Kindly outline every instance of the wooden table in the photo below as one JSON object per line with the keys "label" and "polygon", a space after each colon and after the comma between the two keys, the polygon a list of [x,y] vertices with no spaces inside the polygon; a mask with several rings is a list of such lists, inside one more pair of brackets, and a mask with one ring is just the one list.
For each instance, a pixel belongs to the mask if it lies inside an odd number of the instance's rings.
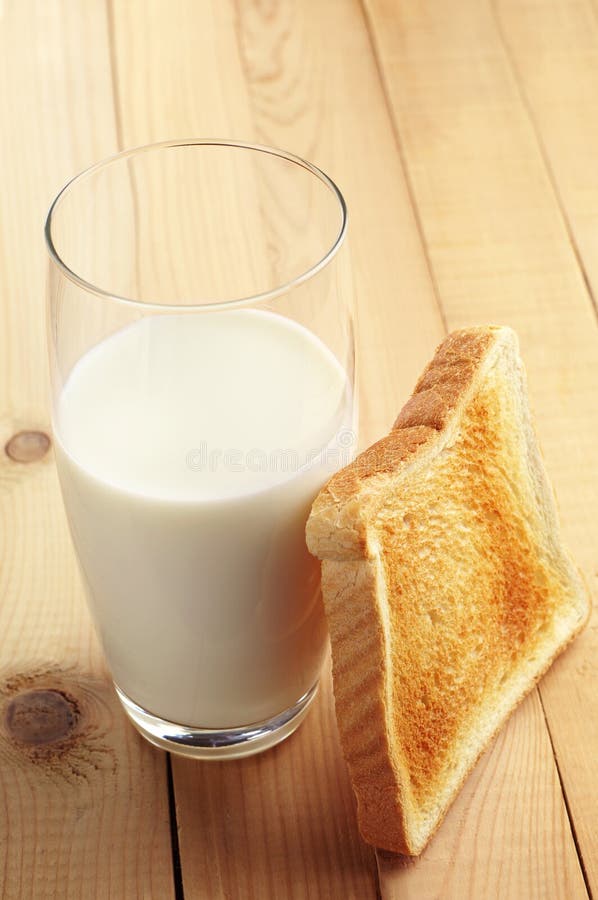
{"label": "wooden table", "polygon": [[[543,452],[560,501],[565,534],[593,589],[598,570],[598,369],[598,0],[255,0],[0,0],[0,387],[2,392],[0,485],[1,591],[0,879],[4,898],[254,898],[385,898],[565,898],[598,895],[598,621],[594,621],[519,709],[471,776],[434,841],[417,862],[375,853],[357,835],[352,794],[339,748],[328,677],[306,724],[289,742],[261,757],[227,764],[197,764],[154,751],[127,725],[111,687],[85,605],[45,434],[49,432],[44,326],[44,251],[41,228],[48,201],[70,174],[124,147],[175,136],[229,136],[282,146],[312,160],[334,175],[346,194],[351,212],[351,248],[358,299],[363,437],[365,444],[384,433],[445,330],[488,321],[511,324],[519,331]],[[36,745],[32,727],[55,729],[54,741]],[[54,725],[40,717],[49,699],[54,703]]]}

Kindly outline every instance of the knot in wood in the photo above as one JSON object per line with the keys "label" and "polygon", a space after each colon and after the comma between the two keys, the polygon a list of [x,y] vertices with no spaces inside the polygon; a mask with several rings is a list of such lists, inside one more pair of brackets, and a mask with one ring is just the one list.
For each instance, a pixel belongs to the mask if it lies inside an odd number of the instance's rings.
{"label": "knot in wood", "polygon": [[29,463],[34,462],[42,458],[47,452],[51,443],[49,436],[45,432],[39,431],[21,431],[11,437],[5,446],[6,455],[14,461],[22,463]]}
{"label": "knot in wood", "polygon": [[68,737],[73,730],[79,718],[79,712],[75,701],[62,692],[50,689],[51,690],[32,690],[14,696],[6,706],[5,721],[6,729],[11,738],[31,746],[39,746],[61,741]]}

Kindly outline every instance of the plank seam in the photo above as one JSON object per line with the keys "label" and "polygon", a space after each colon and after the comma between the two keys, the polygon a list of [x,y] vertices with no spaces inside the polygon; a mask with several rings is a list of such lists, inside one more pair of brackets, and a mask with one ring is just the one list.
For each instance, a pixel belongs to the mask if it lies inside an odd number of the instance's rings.
{"label": "plank seam", "polygon": [[561,771],[549,723],[544,705],[540,688],[538,687],[537,691],[543,716],[551,747],[563,799],[567,816],[577,854],[580,867],[589,900],[593,900],[593,896],[587,871],[585,865],[575,826],[575,824],[568,799],[566,789],[562,778]]}
{"label": "plank seam", "polygon": [[[524,111],[527,117],[559,211],[568,242],[571,247],[586,289],[586,298],[590,302],[594,316],[598,322],[598,304],[578,246],[543,142],[530,104],[521,84],[518,71],[509,46],[501,26],[494,0],[488,0],[501,46],[514,81]],[[419,213],[409,167],[395,115],[391,104],[386,80],[368,7],[368,0],[360,0],[361,7],[386,105],[405,178],[409,197],[441,317],[446,331],[448,331],[447,322],[425,237],[425,231]],[[549,724],[540,690],[536,689],[543,715],[567,816],[587,894],[591,900],[593,897],[560,769]],[[592,2],[592,9],[598,19],[598,11]]]}
{"label": "plank seam", "polygon": [[560,215],[565,232],[581,274],[588,298],[595,317],[598,323],[598,302],[595,295],[579,248],[576,241],[572,225],[559,189],[555,174],[529,99],[523,85],[514,54],[502,26],[497,6],[497,0],[488,0],[491,14],[503,53],[514,82],[519,98],[535,139],[539,155],[544,166]]}
{"label": "plank seam", "polygon": [[[110,76],[114,113],[117,150],[121,151],[125,150],[123,117],[118,72],[118,64],[116,46],[116,29],[113,5],[113,0],[106,0],[106,8],[108,43],[110,62]],[[126,164],[130,183],[133,208],[135,243],[135,272],[137,288],[142,283],[141,276],[141,262],[138,243],[139,225],[140,220],[137,182],[132,159],[127,159]]]}
{"label": "plank seam", "polygon": [[[175,900],[184,900],[184,894],[175,798],[171,759],[170,754],[165,753],[166,767],[172,866]],[[117,146],[118,151],[124,150],[124,132],[119,88],[115,38],[115,26],[112,0],[106,0],[106,12],[109,56],[110,74]],[[133,171],[129,168],[134,207],[135,229],[137,233],[138,213],[137,194]],[[139,255],[136,251],[136,265],[138,274],[139,260]]]}
{"label": "plank seam", "polygon": [[172,862],[174,885],[175,900],[184,900],[184,892],[181,861],[175,796],[171,753],[166,753],[167,786],[168,790],[169,815],[171,839],[172,857]]}
{"label": "plank seam", "polygon": [[[580,250],[576,242],[571,222],[567,213],[546,148],[529,99],[523,85],[520,73],[512,50],[501,22],[496,0],[489,0],[489,6],[504,55],[512,75],[522,105],[535,138],[539,154],[544,166],[557,204],[568,240],[579,268],[594,315],[598,319],[598,306]],[[538,694],[549,739],[565,807],[574,843],[586,889],[589,898],[593,897],[585,864],[559,762],[555,747],[547,713],[544,704],[540,687]],[[590,4],[592,11],[597,18],[595,5],[592,1]]]}
{"label": "plank seam", "polygon": [[400,163],[404,176],[410,205],[419,237],[438,310],[445,335],[449,331],[447,319],[442,303],[438,286],[428,249],[423,225],[416,202],[415,193],[407,160],[398,126],[391,104],[384,73],[378,52],[376,40],[367,8],[367,0],[358,0],[366,33],[369,41],[382,95],[389,120]]}
{"label": "plank seam", "polygon": [[375,849],[374,851],[375,873],[376,873],[375,884],[375,900],[384,900],[382,893],[381,885],[382,881],[378,853]]}
{"label": "plank seam", "polygon": [[114,14],[112,4],[112,0],[106,0],[106,11],[109,55],[110,57],[110,81],[111,85],[115,122],[115,127],[118,150],[124,150],[123,129],[121,106],[118,82],[118,71],[115,42],[115,29]]}

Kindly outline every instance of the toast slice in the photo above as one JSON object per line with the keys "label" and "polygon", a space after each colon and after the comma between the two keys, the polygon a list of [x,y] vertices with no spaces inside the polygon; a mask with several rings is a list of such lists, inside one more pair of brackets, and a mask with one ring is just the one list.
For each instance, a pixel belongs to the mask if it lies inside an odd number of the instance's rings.
{"label": "toast slice", "polygon": [[437,828],[466,777],[499,728],[589,617],[589,596],[579,573],[561,544],[555,503],[542,463],[529,412],[526,382],[515,333],[507,327],[490,326],[454,332],[441,344],[389,434],[332,477],[315,500],[307,526],[307,547],[322,560],[323,597],[331,636],[335,703],[343,750],[357,798],[359,827],[365,840],[378,847],[410,855],[419,854]]}

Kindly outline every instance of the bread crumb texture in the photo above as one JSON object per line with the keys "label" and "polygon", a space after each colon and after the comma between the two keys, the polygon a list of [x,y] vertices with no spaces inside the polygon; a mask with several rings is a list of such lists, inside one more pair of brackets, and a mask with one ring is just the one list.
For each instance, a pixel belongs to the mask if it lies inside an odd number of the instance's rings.
{"label": "bread crumb texture", "polygon": [[561,591],[552,592],[560,573],[553,566],[548,549],[538,545],[537,535],[543,527],[528,484],[520,477],[522,436],[514,425],[516,395],[502,388],[499,368],[495,365],[463,415],[454,442],[439,453],[422,477],[405,480],[401,489],[384,503],[374,524],[381,546],[381,560],[388,587],[388,601],[392,630],[393,713],[415,797],[421,803],[435,793],[437,778],[450,760],[451,751],[468,715],[474,717],[485,696],[499,690],[521,655],[532,655],[546,636]]}
{"label": "bread crumb texture", "polygon": [[308,548],[322,559],[322,586],[332,645],[335,699],[341,739],[357,798],[359,823],[364,838],[381,848],[418,854],[435,830],[471,768],[507,716],[586,621],[589,613],[588,593],[561,542],[555,505],[531,423],[525,376],[513,330],[492,326],[453,333],[441,345],[389,434],[331,479],[314,503],[307,529]]}

